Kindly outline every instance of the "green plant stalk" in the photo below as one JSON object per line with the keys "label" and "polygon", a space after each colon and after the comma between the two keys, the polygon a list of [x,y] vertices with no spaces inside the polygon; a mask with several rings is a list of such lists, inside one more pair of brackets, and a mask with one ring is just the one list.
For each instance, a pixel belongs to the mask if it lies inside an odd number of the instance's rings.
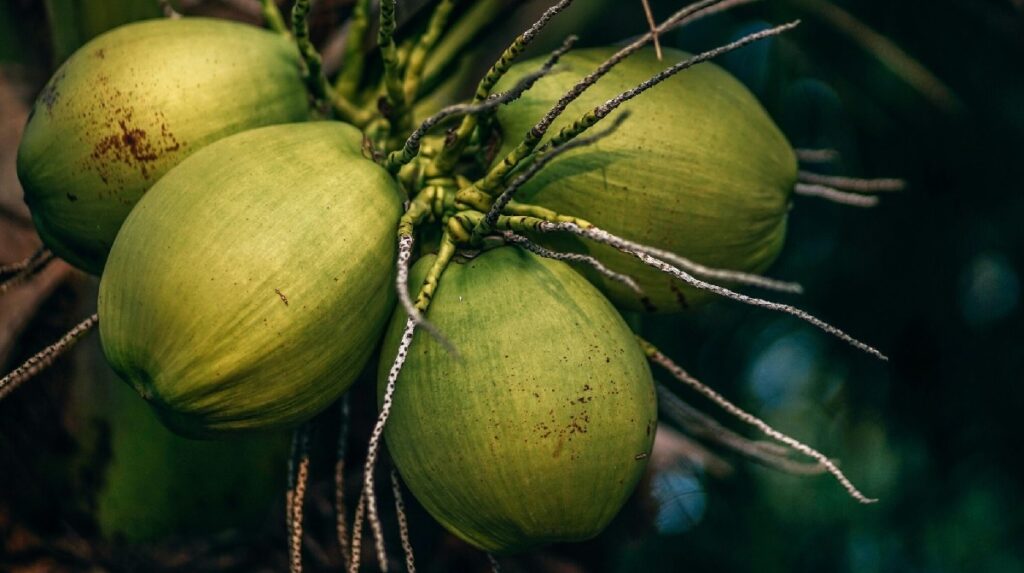
{"label": "green plant stalk", "polygon": [[350,101],[357,95],[362,78],[366,55],[364,51],[364,45],[369,24],[369,14],[370,0],[356,0],[350,20],[340,72],[335,81],[335,89],[338,95]]}
{"label": "green plant stalk", "polygon": [[403,88],[405,101],[410,102],[415,100],[421,83],[423,79],[423,72],[430,52],[441,38],[455,4],[455,0],[441,0],[432,15],[426,31],[422,34],[410,52],[406,66]]}
{"label": "green plant stalk", "polygon": [[261,10],[266,26],[273,31],[286,35],[290,33],[280,10],[277,5],[275,0],[261,0]]}

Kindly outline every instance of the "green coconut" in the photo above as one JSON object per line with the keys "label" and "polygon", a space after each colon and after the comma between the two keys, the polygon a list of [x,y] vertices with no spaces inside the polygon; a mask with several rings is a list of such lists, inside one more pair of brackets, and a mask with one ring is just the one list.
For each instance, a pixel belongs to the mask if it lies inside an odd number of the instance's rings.
{"label": "green coconut", "polygon": [[154,406],[165,423],[180,434],[201,436],[294,425],[316,414],[349,388],[370,355],[393,307],[394,234],[401,211],[400,190],[385,170],[361,155],[362,134],[354,127],[339,122],[315,122],[262,128],[227,137],[195,153],[165,175],[131,212],[115,242],[99,286],[100,333],[105,354],[112,367]]}
{"label": "green coconut", "polygon": [[[492,553],[510,553],[553,542],[585,540],[596,535],[610,522],[632,492],[645,467],[656,427],[656,402],[651,373],[630,329],[605,297],[565,263],[543,259],[514,247],[502,247],[446,269],[427,315],[460,351],[457,358],[422,332],[417,333],[397,385],[385,438],[393,460],[412,493],[443,526],[469,543]],[[405,324],[405,313],[398,309],[386,334],[379,375],[381,393]],[[422,258],[412,269],[410,285],[419,284],[435,256]]]}
{"label": "green coconut", "polygon": [[286,38],[255,27],[221,20],[188,18],[147,21],[120,27],[87,43],[59,68],[36,100],[19,149],[17,169],[36,227],[45,244],[61,257],[88,272],[99,275],[121,223],[141,196],[169,169],[200,148],[227,135],[262,126],[300,121],[309,118],[309,103],[302,78],[298,52]]}
{"label": "green coconut", "polygon": [[271,515],[285,485],[284,465],[288,457],[289,439],[286,433],[278,432],[221,441],[197,441],[178,436],[164,427],[131,389],[112,378],[102,385],[104,402],[97,405],[91,422],[103,430],[100,458],[109,458],[102,471],[95,503],[95,516],[105,537],[133,542],[161,541],[170,536],[207,535],[227,530],[256,530]]}
{"label": "green coconut", "polygon": [[[546,167],[517,194],[519,200],[543,205],[560,213],[580,217],[607,231],[635,241],[669,251],[711,267],[758,273],[767,269],[783,247],[790,198],[797,176],[797,162],[790,144],[752,94],[741,83],[716,65],[706,62],[674,76],[626,105],[631,115],[614,133],[594,144],[565,154]],[[568,238],[555,243],[561,249],[592,253],[614,270],[634,276],[650,300],[650,306],[629,288],[583,267],[578,267],[619,306],[631,310],[679,311],[710,297],[644,265],[634,258],[603,245]],[[572,51],[558,63],[563,71],[543,78],[516,103],[498,109],[497,116],[504,135],[504,152],[508,152],[572,85],[615,52],[611,47]],[[629,56],[574,102],[548,132],[553,134],[579,116],[687,56],[684,52],[665,50],[665,60],[659,62],[651,48]],[[513,82],[539,66],[539,60],[516,65],[496,89],[507,89]]]}

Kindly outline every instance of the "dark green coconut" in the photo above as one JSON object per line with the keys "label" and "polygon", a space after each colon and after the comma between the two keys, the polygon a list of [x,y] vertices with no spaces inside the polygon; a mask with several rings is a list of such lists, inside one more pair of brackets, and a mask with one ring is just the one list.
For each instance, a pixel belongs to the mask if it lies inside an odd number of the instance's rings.
{"label": "dark green coconut", "polygon": [[252,26],[220,20],[189,18],[153,20],[124,26],[100,36],[83,46],[59,68],[37,99],[19,147],[17,169],[36,227],[45,244],[61,257],[88,272],[99,275],[120,225],[140,197],[167,171],[195,151],[224,136],[261,126],[300,121],[309,118],[309,107],[296,48],[284,37]]}
{"label": "dark green coconut", "polygon": [[[443,276],[428,315],[462,354],[458,359],[422,332],[417,334],[397,384],[392,413],[385,434],[388,448],[406,484],[427,510],[450,531],[487,552],[510,553],[549,543],[590,539],[605,527],[630,495],[645,467],[656,427],[656,403],[651,373],[631,331],[610,303],[589,283],[564,263],[543,259],[514,247],[504,247],[485,252],[469,262],[452,264]],[[386,334],[379,374],[381,394],[405,323],[405,313],[398,309]],[[410,285],[418,285],[435,257],[422,258],[413,269]]]}
{"label": "dark green coconut", "polygon": [[[798,168],[792,147],[755,98],[740,82],[714,64],[704,63],[678,74],[623,106],[631,114],[616,132],[594,144],[556,159],[522,189],[517,198],[582,218],[614,234],[681,255],[708,266],[756,273],[763,272],[775,260],[783,245],[790,197]],[[558,65],[566,70],[543,78],[514,104],[497,109],[504,136],[506,152],[522,139],[533,124],[573,85],[615,51],[610,47],[569,52]],[[559,248],[590,252],[617,271],[635,276],[656,310],[670,313],[710,298],[610,247],[569,239],[556,242]],[[668,49],[660,62],[650,48],[628,57],[573,103],[550,130],[551,134],[586,112],[689,55]],[[632,310],[651,310],[635,293],[619,283],[580,267],[617,305]],[[539,60],[517,64],[497,89],[506,88],[523,75],[539,67]]]}
{"label": "dark green coconut", "polygon": [[315,122],[262,128],[225,138],[193,154],[161,179],[129,215],[114,244],[99,289],[100,332],[105,355],[114,369],[154,406],[167,425],[182,434],[200,436],[293,425],[306,420],[338,398],[356,378],[380,336],[393,306],[394,233],[402,209],[398,187],[385,170],[361,155],[362,133],[341,122]]}

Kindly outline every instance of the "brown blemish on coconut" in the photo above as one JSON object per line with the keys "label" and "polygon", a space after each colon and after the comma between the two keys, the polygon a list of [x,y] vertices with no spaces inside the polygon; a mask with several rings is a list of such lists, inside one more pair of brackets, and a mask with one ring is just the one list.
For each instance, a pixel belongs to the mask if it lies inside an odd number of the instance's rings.
{"label": "brown blemish on coconut", "polygon": [[66,71],[62,70],[50,80],[39,95],[39,101],[44,104],[49,114],[52,116],[53,108],[60,98],[61,93],[59,87],[66,75]]}
{"label": "brown blemish on coconut", "polygon": [[275,288],[274,291],[285,305],[286,307],[289,304],[288,299],[284,293],[279,289]]}

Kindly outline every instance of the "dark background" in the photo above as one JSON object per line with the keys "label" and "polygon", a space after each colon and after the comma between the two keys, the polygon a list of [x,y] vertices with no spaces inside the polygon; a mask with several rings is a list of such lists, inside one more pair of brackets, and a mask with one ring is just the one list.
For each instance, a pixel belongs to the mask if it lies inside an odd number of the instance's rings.
{"label": "dark background", "polygon": [[[731,471],[719,472],[686,460],[663,471],[683,476],[676,502],[659,509],[655,500],[638,498],[599,540],[579,546],[554,548],[534,557],[508,558],[505,569],[567,571],[827,571],[882,572],[1024,571],[1024,430],[1021,426],[1024,325],[1020,301],[1024,242],[1024,7],[1018,0],[766,0],[670,34],[663,43],[691,50],[705,49],[768,24],[802,17],[804,25],[784,38],[744,50],[721,61],[757,94],[796,147],[835,148],[841,158],[815,170],[861,177],[897,176],[908,180],[908,191],[885,195],[879,208],[864,210],[797,196],[791,215],[787,246],[771,275],[804,283],[806,295],[785,298],[883,350],[891,361],[880,363],[792,319],[721,302],[680,317],[636,319],[645,334],[699,378],[776,426],[839,459],[852,480],[881,503],[861,507],[828,478],[781,475],[725,452],[716,452]],[[278,569],[284,548],[276,514],[252,536],[210,549],[209,543],[129,547],[96,539],[83,512],[69,516],[55,508],[20,510],[12,471],[46,449],[75,448],[59,426],[67,388],[100,367],[73,367],[68,362],[0,409],[4,493],[0,493],[1,566],[21,571],[45,562],[57,570],[123,570]],[[47,33],[47,15],[40,2],[0,1],[0,63],[5,81],[22,102],[29,102],[65,50]],[[10,349],[9,366],[45,344],[89,309],[90,282],[67,271],[36,298],[41,309]],[[615,42],[647,28],[639,1],[580,1],[539,42],[553,46],[564,32],[577,32],[586,46]],[[423,570],[485,569],[483,558],[443,535],[418,508],[413,507],[413,532]],[[167,555],[237,551],[261,543],[259,566],[241,560],[168,562]],[[345,2],[321,2],[316,12],[320,40],[348,10]],[[244,2],[190,3],[189,9],[245,17]],[[329,544],[329,519],[314,513],[312,531]],[[545,3],[529,2],[510,21],[527,22]],[[709,404],[682,391],[681,396],[739,430]],[[652,0],[655,16],[665,17],[682,3]],[[89,548],[66,549],[69,525]],[[505,36],[494,34],[488,48],[501,49]],[[24,545],[10,541],[28,533],[37,541]],[[329,461],[324,459],[320,487],[325,490]],[[0,116],[13,122],[13,103]]]}

